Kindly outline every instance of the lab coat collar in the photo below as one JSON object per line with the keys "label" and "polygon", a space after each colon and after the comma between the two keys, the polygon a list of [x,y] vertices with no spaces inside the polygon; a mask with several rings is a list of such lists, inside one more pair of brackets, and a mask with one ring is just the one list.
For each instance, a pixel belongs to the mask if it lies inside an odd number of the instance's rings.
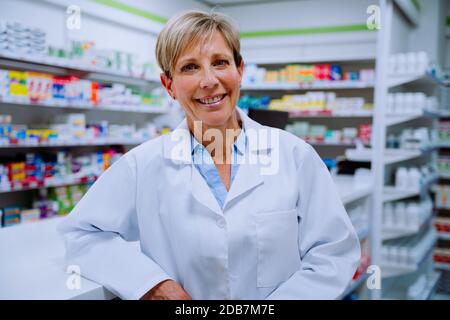
{"label": "lab coat collar", "polygon": [[[164,137],[163,148],[163,154],[164,158],[169,159],[177,163],[192,164],[191,145],[191,135],[188,127],[186,118],[184,118],[182,122],[169,134]],[[252,131],[258,133],[263,127],[262,125],[251,119],[239,107],[235,107],[242,122],[244,130],[248,132]],[[253,139],[247,137],[249,152],[256,154],[263,151],[269,152],[271,148],[263,144],[262,145]]]}
{"label": "lab coat collar", "polygon": [[[263,183],[263,178],[260,171],[260,166],[257,164],[244,163],[240,165],[236,176],[227,195],[223,208],[222,210],[208,186],[206,182],[197,170],[192,170],[191,181],[192,193],[194,197],[201,203],[220,216],[230,203],[235,199]],[[191,135],[188,128],[186,119],[184,119],[174,131],[164,137],[163,148],[163,157],[179,164],[193,164],[191,149]],[[243,127],[246,133],[250,130],[257,133],[264,127],[249,118],[240,108],[236,107],[236,109],[242,122]],[[266,145],[262,145],[253,140],[246,137],[248,150],[249,153],[270,152],[270,148]]]}

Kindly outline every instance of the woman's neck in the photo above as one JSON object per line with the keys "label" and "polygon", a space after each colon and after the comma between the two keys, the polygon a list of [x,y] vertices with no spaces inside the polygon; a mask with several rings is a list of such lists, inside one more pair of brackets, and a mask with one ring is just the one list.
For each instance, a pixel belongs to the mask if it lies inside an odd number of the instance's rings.
{"label": "woman's neck", "polygon": [[213,158],[214,162],[219,164],[230,163],[231,147],[234,143],[239,135],[241,130],[241,125],[236,110],[224,125],[218,126],[210,126],[199,120],[194,120],[188,117],[187,118],[187,123],[190,131],[194,138],[206,148]]}

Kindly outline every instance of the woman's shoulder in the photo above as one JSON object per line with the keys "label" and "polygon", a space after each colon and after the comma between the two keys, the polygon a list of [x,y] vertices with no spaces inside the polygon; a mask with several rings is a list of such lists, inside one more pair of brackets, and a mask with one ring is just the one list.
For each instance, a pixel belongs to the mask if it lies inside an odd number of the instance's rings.
{"label": "woman's shoulder", "polygon": [[161,159],[162,152],[163,136],[158,136],[158,137],[150,139],[143,143],[135,147],[126,153],[124,157],[134,162],[136,166],[140,167]]}
{"label": "woman's shoulder", "polygon": [[273,128],[271,129],[279,131],[278,136],[279,134],[280,145],[290,150],[309,151],[310,148],[312,148],[308,143],[301,138],[285,130]]}

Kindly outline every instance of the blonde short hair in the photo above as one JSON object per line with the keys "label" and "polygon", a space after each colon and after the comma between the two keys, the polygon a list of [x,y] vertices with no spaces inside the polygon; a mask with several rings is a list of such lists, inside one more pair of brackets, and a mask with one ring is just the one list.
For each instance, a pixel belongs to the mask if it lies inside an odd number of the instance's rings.
{"label": "blonde short hair", "polygon": [[216,30],[220,32],[233,53],[234,61],[237,67],[241,64],[242,58],[240,52],[240,44],[239,33],[233,21],[229,17],[217,12],[208,13],[200,11],[193,10],[183,12],[171,18],[158,36],[156,46],[156,57],[159,67],[170,79],[176,62],[182,52],[191,45],[199,42],[197,41],[205,41],[211,37]]}

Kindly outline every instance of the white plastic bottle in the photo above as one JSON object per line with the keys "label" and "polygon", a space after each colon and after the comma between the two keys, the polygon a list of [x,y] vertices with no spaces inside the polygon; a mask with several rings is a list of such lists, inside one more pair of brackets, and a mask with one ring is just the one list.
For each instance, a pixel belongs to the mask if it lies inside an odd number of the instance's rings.
{"label": "white plastic bottle", "polygon": [[392,227],[393,225],[393,216],[394,208],[392,203],[390,202],[389,202],[384,205],[383,220],[383,225],[387,227]]}
{"label": "white plastic bottle", "polygon": [[405,167],[401,167],[396,170],[395,183],[396,188],[403,190],[408,189],[409,180],[408,177],[408,171]]}
{"label": "white plastic bottle", "polygon": [[404,219],[406,211],[406,203],[402,201],[398,201],[400,202],[395,203],[394,213],[393,222],[396,228],[397,227],[402,227],[402,223],[404,223]]}
{"label": "white plastic bottle", "polygon": [[408,170],[408,184],[410,187],[412,189],[417,190],[415,189],[420,189],[421,181],[421,177],[422,177],[421,173],[418,168],[414,167],[413,167]]}
{"label": "white plastic bottle", "polygon": [[407,213],[408,227],[413,228],[417,228],[419,225],[419,213],[420,209],[419,205],[415,202],[412,202],[408,204],[407,209]]}

